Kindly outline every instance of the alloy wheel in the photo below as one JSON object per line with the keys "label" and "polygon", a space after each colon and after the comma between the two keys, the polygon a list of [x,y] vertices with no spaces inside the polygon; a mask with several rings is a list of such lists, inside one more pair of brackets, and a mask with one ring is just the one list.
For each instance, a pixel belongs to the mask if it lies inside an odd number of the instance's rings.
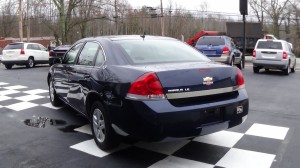
{"label": "alloy wheel", "polygon": [[105,133],[105,123],[103,113],[99,110],[101,109],[95,108],[93,112],[93,127],[94,135],[95,135],[97,140],[101,143],[102,142],[104,142],[106,136]]}

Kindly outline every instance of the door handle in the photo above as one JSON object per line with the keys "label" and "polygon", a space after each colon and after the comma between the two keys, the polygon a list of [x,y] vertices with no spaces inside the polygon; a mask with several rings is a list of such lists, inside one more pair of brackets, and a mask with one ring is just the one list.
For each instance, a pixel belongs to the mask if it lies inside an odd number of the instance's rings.
{"label": "door handle", "polygon": [[90,75],[88,74],[84,74],[84,78],[90,78]]}

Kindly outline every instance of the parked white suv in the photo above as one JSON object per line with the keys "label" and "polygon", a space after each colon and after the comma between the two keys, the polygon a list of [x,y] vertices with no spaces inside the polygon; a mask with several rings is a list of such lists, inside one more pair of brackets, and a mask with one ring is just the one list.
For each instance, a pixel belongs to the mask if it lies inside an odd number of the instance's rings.
{"label": "parked white suv", "polygon": [[296,60],[296,58],[293,52],[292,53],[292,48],[291,44],[283,40],[282,40],[281,40],[259,39],[261,40],[258,40],[253,51],[253,69],[254,73],[258,73],[260,69],[264,68],[267,72],[270,69],[277,69],[281,70],[287,75],[291,72],[295,72]]}
{"label": "parked white suv", "polygon": [[15,42],[17,43],[12,43],[7,45],[3,50],[2,62],[5,66],[7,69],[11,69],[13,65],[26,65],[27,68],[31,68],[35,66],[37,64],[48,64],[49,62],[49,53],[47,49],[42,45],[37,43],[33,43]]}

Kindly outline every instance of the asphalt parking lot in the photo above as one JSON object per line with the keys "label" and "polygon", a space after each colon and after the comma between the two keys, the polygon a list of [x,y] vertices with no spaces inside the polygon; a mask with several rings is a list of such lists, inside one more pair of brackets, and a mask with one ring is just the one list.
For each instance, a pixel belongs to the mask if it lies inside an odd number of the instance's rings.
{"label": "asphalt parking lot", "polygon": [[285,76],[281,71],[274,71],[266,72],[262,70],[260,74],[254,74],[252,70],[251,59],[247,59],[246,67],[243,71],[250,102],[249,114],[246,122],[235,128],[209,135],[192,139],[171,142],[155,143],[138,142],[126,139],[115,151],[104,152],[98,149],[93,141],[89,127],[88,122],[73,110],[65,106],[57,108],[51,106],[49,99],[46,78],[49,66],[44,65],[29,69],[17,66],[10,70],[6,70],[4,66],[0,64],[0,157],[0,167],[106,167],[110,168],[127,167],[200,167],[206,168],[221,167],[239,168],[243,167],[280,168],[299,168],[300,142],[300,116],[299,112],[300,88],[300,59],[296,73]]}

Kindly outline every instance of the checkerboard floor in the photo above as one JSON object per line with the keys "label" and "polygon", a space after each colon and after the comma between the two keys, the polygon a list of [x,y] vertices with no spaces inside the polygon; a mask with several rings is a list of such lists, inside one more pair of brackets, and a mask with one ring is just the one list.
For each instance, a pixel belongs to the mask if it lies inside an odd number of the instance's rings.
{"label": "checkerboard floor", "polygon": [[0,109],[2,108],[6,108],[15,111],[19,111],[27,109],[38,106],[42,106],[47,107],[53,109],[60,109],[52,106],[49,100],[49,96],[48,90],[40,89],[30,89],[26,86],[18,85],[12,85],[8,83],[2,82],[0,82]]}
{"label": "checkerboard floor", "polygon": [[[104,160],[112,156],[122,154],[126,155],[131,154],[131,159],[136,158],[140,158],[143,154],[147,153],[147,158],[142,158],[151,161],[144,167],[159,168],[182,168],[186,167],[193,168],[215,168],[219,167],[238,168],[269,168],[275,160],[278,151],[288,132],[289,128],[254,123],[249,125],[246,132],[242,133],[230,130],[222,131],[212,134],[195,138],[191,140],[182,140],[170,142],[151,143],[139,142],[132,144],[122,143],[120,147],[112,151],[106,152],[99,149],[94,142],[91,135],[91,139],[70,146],[70,148],[98,157]],[[86,134],[92,135],[89,124],[75,129],[77,131]]]}
{"label": "checkerboard floor", "polygon": [[[281,147],[290,128],[254,123],[249,123],[247,122],[241,125],[242,129],[231,129],[204,136],[199,137],[189,140],[181,140],[170,142],[149,143],[143,142],[125,143],[124,141],[117,149],[110,151],[103,151],[98,148],[92,138],[92,134],[89,125],[84,125],[73,130],[88,135],[89,138],[76,144],[71,144],[70,149],[92,157],[98,158],[100,162],[103,161],[107,167],[131,167],[138,164],[136,167],[165,168],[183,168],[187,167],[192,168],[221,168],[225,167],[230,168],[267,168],[271,167],[272,163],[276,161],[276,155]],[[48,90],[38,89],[31,89],[25,86],[19,85],[12,85],[8,83],[0,82],[0,110],[6,108],[15,111],[20,111],[32,108],[37,106],[41,106],[53,109],[60,109],[53,107],[49,101]]]}

